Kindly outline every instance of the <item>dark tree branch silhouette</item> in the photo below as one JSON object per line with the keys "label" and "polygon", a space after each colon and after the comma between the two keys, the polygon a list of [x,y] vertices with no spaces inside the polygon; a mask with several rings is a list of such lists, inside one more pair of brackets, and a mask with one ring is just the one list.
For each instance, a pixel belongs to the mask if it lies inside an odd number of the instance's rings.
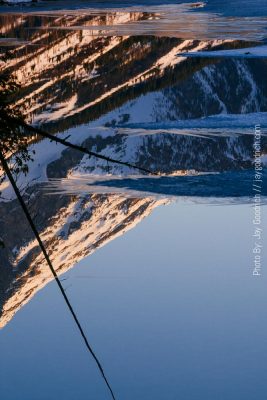
{"label": "dark tree branch silhouette", "polygon": [[[109,390],[113,400],[115,400],[115,397],[111,387],[107,379],[101,364],[89,343],[85,333],[71,304],[68,297],[65,292],[60,280],[53,266],[49,256],[42,241],[35,225],[32,219],[25,202],[17,186],[7,162],[1,150],[0,151],[0,160],[2,164],[3,169],[7,176],[12,186],[25,215],[30,226],[35,236],[43,254],[46,261],[51,271],[61,293],[80,333],[90,354],[91,354],[96,363],[99,370]],[[0,246],[3,246],[2,240],[0,240]]]}
{"label": "dark tree branch silhouette", "polygon": [[26,123],[23,119],[19,118],[6,116],[6,121],[8,122],[17,123],[17,125],[29,132],[33,134],[37,134],[41,136],[49,139],[54,142],[59,143],[65,146],[82,152],[90,156],[105,160],[109,162],[121,165],[126,166],[133,169],[138,170],[147,174],[154,175],[158,175],[158,173],[134,164],[127,162],[111,158],[95,152],[93,152],[82,146],[74,144],[70,142],[65,139],[62,139],[45,131],[41,130],[41,129],[30,125]]}
{"label": "dark tree branch silhouette", "polygon": [[[5,77],[0,77],[0,85],[1,89],[0,102],[0,159],[3,169],[4,174],[0,178],[0,182],[7,176],[13,188],[17,198],[38,243],[54,278],[87,348],[95,361],[100,372],[109,390],[113,400],[116,400],[111,387],[105,375],[103,368],[101,364],[89,343],[85,333],[71,304],[58,276],[54,268],[36,227],[33,219],[31,215],[13,176],[22,172],[26,175],[28,171],[28,163],[32,158],[28,150],[29,140],[29,134],[33,137],[37,135],[49,139],[54,142],[79,151],[92,157],[95,157],[106,161],[112,163],[125,166],[152,175],[157,175],[159,174],[150,170],[128,162],[117,160],[89,150],[83,146],[74,144],[68,141],[68,138],[62,139],[39,128],[27,124],[20,112],[12,108],[10,98],[17,92],[17,84],[9,80]],[[13,159],[13,168],[9,168],[7,159]],[[1,239],[0,246],[5,246]]]}
{"label": "dark tree branch silhouette", "polygon": [[[29,139],[25,131],[16,121],[23,118],[19,110],[12,107],[14,100],[19,88],[15,81],[7,75],[0,75],[0,150],[7,158],[12,156],[13,162],[11,169],[16,175],[23,171],[25,175],[28,171],[28,162],[32,160],[32,157],[28,149],[28,141]],[[0,184],[4,177],[5,176],[0,176]]]}

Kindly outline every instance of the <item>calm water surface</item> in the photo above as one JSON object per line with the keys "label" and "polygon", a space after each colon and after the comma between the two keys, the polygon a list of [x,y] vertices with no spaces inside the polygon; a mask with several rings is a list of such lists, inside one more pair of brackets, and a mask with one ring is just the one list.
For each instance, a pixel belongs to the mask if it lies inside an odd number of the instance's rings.
{"label": "calm water surface", "polygon": [[[181,201],[155,209],[154,213],[134,229],[86,258],[64,276],[64,285],[99,356],[105,365],[107,373],[119,398],[136,399],[173,399],[177,398],[188,399],[210,398],[223,399],[264,399],[266,388],[265,370],[267,341],[266,306],[266,276],[256,281],[252,275],[252,253],[251,220],[252,210],[249,205],[215,206],[191,204]],[[67,399],[90,397],[96,399],[104,399],[108,397],[93,363],[89,360],[75,328],[55,285],[51,283],[34,297],[1,332],[1,360],[4,367],[1,376],[1,391],[4,398],[57,399],[60,395]]]}

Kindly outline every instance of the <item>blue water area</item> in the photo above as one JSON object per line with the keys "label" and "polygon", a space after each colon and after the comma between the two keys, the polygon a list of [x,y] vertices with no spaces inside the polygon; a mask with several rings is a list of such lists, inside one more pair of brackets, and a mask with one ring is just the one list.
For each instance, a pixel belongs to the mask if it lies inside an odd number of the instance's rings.
{"label": "blue water area", "polygon": [[241,59],[263,59],[267,58],[267,47],[266,45],[264,46],[260,46],[253,48],[248,48],[240,50],[210,51],[191,52],[183,53],[178,53],[177,56],[194,57],[220,58]]}
{"label": "blue water area", "polygon": [[205,11],[215,13],[219,13],[225,16],[238,16],[242,17],[255,16],[267,16],[267,4],[266,0],[227,0],[223,1],[219,0],[207,0],[206,3]]}
{"label": "blue water area", "polygon": [[[163,130],[175,128],[178,129],[186,129],[205,128],[207,137],[209,134],[209,129],[221,129],[222,134],[226,128],[237,128],[235,129],[249,128],[252,135],[254,130],[251,127],[257,124],[261,125],[262,132],[262,136],[266,137],[267,121],[267,112],[257,112],[259,113],[235,114],[221,114],[213,115],[206,117],[191,119],[186,119],[173,121],[149,123],[139,122],[141,123],[130,123],[118,124],[115,126],[119,128],[140,129],[146,129],[144,130],[154,129]],[[204,52],[200,52],[202,57],[204,54]]]}
{"label": "blue water area", "polygon": [[[107,180],[102,179],[99,182],[95,181],[92,185],[100,187],[119,188],[125,191],[130,190],[134,190],[140,192],[173,196],[219,197],[223,198],[232,197],[252,197],[256,194],[253,187],[255,172],[254,170],[242,170],[210,174],[182,176],[164,176],[157,178],[153,177],[151,178],[147,177],[135,179],[133,178],[117,179],[107,178]],[[262,185],[261,196],[267,196],[267,169],[263,169],[261,187]],[[88,188],[90,192],[90,184]]]}
{"label": "blue water area", "polygon": [[[102,362],[117,399],[137,400],[227,400],[265,400],[267,391],[266,369],[267,355],[267,276],[264,264],[261,277],[253,277],[253,210],[251,205],[210,206],[184,203],[179,201],[157,208],[135,228],[101,248],[81,262],[64,276],[63,284],[84,327],[92,346]],[[68,312],[55,284],[51,283],[37,294],[31,302],[24,306],[0,333],[1,359],[1,373],[0,378],[1,400],[69,400],[78,399],[109,400],[110,396],[93,361],[88,354]],[[267,208],[263,206],[264,223],[266,227]]]}
{"label": "blue water area", "polygon": [[112,8],[116,7],[123,8],[134,6],[148,6],[172,4],[195,3],[205,3],[204,8],[195,8],[199,12],[203,12],[218,13],[225,16],[235,16],[242,17],[255,16],[259,17],[267,16],[267,4],[266,0],[228,0],[224,1],[218,0],[195,1],[189,0],[115,0],[79,0],[74,2],[69,0],[61,1],[63,0],[54,0],[50,1],[42,1],[29,4],[24,3],[16,6],[12,5],[9,6],[4,4],[0,6],[0,11],[12,11],[12,9],[30,10],[47,9],[53,10],[62,9],[72,9],[87,8],[91,7],[96,8]]}
{"label": "blue water area", "polygon": [[23,11],[31,11],[44,9],[47,10],[75,9],[94,8],[99,9],[122,8],[126,9],[127,7],[138,6],[156,6],[161,5],[176,4],[191,3],[193,2],[190,0],[128,0],[130,1],[124,0],[92,0],[94,1],[86,0],[78,0],[74,2],[70,0],[53,0],[49,1],[28,2],[15,4],[4,4],[4,3],[0,5],[0,11],[15,11],[20,8]]}

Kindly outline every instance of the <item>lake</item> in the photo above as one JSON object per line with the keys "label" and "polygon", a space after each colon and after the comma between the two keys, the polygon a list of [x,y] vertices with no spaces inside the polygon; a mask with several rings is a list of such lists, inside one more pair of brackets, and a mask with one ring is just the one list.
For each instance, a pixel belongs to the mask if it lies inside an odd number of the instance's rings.
{"label": "lake", "polygon": [[267,147],[267,45],[266,41],[267,5],[265,1],[210,1],[202,2],[155,0],[73,2],[56,0],[35,2],[1,2],[0,7],[0,393],[4,400],[106,399],[171,400],[265,400],[267,389],[265,368],[267,357],[266,265],[267,193],[266,183]]}

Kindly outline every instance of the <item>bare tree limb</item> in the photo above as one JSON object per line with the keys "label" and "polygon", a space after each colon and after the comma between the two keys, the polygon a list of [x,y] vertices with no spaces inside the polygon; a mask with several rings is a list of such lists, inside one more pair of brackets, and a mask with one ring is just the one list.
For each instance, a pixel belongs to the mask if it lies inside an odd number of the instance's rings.
{"label": "bare tree limb", "polygon": [[[115,397],[111,387],[106,377],[102,366],[89,343],[85,333],[67,296],[59,278],[53,266],[49,256],[41,239],[22,196],[18,188],[10,170],[7,161],[0,150],[0,159],[3,168],[14,190],[18,200],[32,230],[35,236],[43,254],[61,293],[74,320],[83,339],[88,350],[92,356],[95,361],[100,372],[109,390],[113,400],[115,400]],[[0,246],[3,247],[3,243],[1,239]]]}
{"label": "bare tree limb", "polygon": [[138,165],[111,158],[95,152],[90,151],[86,148],[82,146],[74,144],[70,142],[65,139],[62,139],[58,137],[40,129],[41,128],[34,127],[24,122],[22,119],[6,116],[7,119],[13,122],[17,122],[20,126],[32,133],[38,134],[51,140],[52,141],[56,142],[68,147],[82,152],[90,156],[93,156],[97,158],[105,160],[108,162],[114,163],[138,170],[147,174],[154,175],[158,175],[158,172],[153,172],[149,169],[138,166]]}

